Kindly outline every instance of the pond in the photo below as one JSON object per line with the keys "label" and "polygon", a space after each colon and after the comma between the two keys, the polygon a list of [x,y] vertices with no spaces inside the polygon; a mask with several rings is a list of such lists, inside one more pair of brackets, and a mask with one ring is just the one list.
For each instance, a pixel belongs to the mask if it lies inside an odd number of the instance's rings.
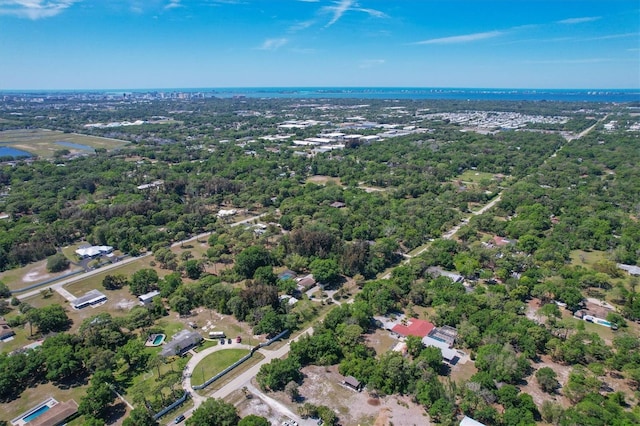
{"label": "pond", "polygon": [[94,148],[86,145],[74,143],[66,141],[56,141],[55,143],[58,145],[70,148],[78,149],[92,152],[96,152]]}
{"label": "pond", "polygon": [[0,147],[0,158],[5,157],[11,157],[15,159],[25,157],[33,157],[33,154],[29,153],[29,152],[10,147]]}

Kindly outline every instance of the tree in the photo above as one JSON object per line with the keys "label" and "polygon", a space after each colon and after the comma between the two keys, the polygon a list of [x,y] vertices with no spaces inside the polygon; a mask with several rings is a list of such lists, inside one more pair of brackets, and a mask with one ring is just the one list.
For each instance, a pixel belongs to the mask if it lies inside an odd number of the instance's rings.
{"label": "tree", "polygon": [[48,258],[47,263],[47,270],[50,272],[55,273],[63,271],[67,269],[70,265],[70,261],[61,253],[56,253]]}
{"label": "tree", "polygon": [[296,382],[292,381],[290,381],[285,387],[284,391],[290,398],[292,402],[294,402],[298,399],[299,395],[299,386]]}
{"label": "tree", "polygon": [[108,412],[108,405],[114,400],[115,396],[111,387],[113,382],[113,377],[110,371],[104,372],[96,372],[92,378],[90,385],[78,408],[78,412],[86,416],[104,419]]}
{"label": "tree", "polygon": [[274,359],[270,363],[262,365],[256,377],[258,384],[264,389],[275,391],[282,390],[285,388],[286,384],[292,381],[298,382],[302,379],[302,375],[300,371],[300,364],[294,357],[290,357],[283,360],[278,358]]}
{"label": "tree", "polygon": [[7,298],[11,296],[11,292],[7,285],[0,281],[0,298]]}
{"label": "tree", "polygon": [[195,280],[199,279],[204,271],[204,267],[202,261],[194,259],[191,259],[184,262],[184,269],[186,274],[189,279]]}
{"label": "tree", "polygon": [[102,282],[103,287],[107,290],[116,290],[121,288],[128,284],[128,281],[127,277],[121,274],[115,275],[106,275]]}
{"label": "tree", "polygon": [[252,246],[244,250],[236,256],[235,267],[236,272],[243,278],[253,278],[255,271],[261,267],[271,265],[272,261],[271,256],[268,250],[262,246],[255,245],[257,246]]}
{"label": "tree", "polygon": [[338,263],[332,259],[314,259],[309,266],[310,269],[314,277],[319,283],[324,284],[330,284],[337,280],[339,276],[340,270]]}
{"label": "tree", "polygon": [[239,421],[239,417],[234,406],[219,399],[210,398],[208,399],[194,411],[192,417],[189,418],[186,423],[187,426],[236,426]]}
{"label": "tree", "polygon": [[158,426],[159,424],[153,417],[146,408],[142,407],[138,407],[132,410],[128,418],[123,421],[123,426]]}
{"label": "tree", "polygon": [[251,415],[247,416],[243,418],[238,422],[238,426],[271,426],[269,420],[264,417],[251,414]]}
{"label": "tree", "polygon": [[131,278],[130,289],[131,293],[137,296],[147,293],[157,288],[157,284],[159,280],[159,278],[156,271],[148,268],[139,270],[134,273]]}
{"label": "tree", "polygon": [[38,309],[33,309],[29,311],[28,316],[30,322],[37,326],[40,333],[45,334],[55,331],[61,331],[67,329],[71,322],[64,308],[60,305],[54,304]]}
{"label": "tree", "polygon": [[537,371],[535,375],[538,383],[541,389],[545,392],[550,393],[554,393],[558,389],[560,385],[557,379],[557,376],[554,370],[549,367],[543,367]]}

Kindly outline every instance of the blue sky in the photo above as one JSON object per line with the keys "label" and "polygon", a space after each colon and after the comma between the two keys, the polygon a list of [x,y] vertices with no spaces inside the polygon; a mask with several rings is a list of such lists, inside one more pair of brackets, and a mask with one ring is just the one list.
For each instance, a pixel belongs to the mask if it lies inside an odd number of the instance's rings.
{"label": "blue sky", "polygon": [[507,1],[457,0],[0,0],[0,89],[98,89],[297,86],[476,87],[497,88],[640,88],[640,2],[636,0],[511,0]]}

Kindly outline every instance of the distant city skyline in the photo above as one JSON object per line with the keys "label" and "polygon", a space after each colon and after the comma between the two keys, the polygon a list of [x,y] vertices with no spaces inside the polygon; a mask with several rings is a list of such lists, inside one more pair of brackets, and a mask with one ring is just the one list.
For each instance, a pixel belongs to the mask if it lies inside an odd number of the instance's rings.
{"label": "distant city skyline", "polygon": [[0,90],[110,89],[264,87],[438,87],[584,89],[640,89],[640,3],[636,0],[499,0],[92,0],[0,0]]}

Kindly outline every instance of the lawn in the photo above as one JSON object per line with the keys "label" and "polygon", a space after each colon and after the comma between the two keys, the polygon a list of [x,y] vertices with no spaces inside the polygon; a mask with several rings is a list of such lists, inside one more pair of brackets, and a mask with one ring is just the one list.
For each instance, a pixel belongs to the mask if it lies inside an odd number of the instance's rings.
{"label": "lawn", "polygon": [[10,290],[15,291],[19,290],[28,286],[36,284],[49,279],[62,276],[71,272],[81,270],[81,268],[71,265],[69,269],[58,273],[51,273],[47,271],[46,266],[47,260],[46,259],[29,264],[23,267],[9,270],[0,273],[0,280],[8,286]]}
{"label": "lawn", "polygon": [[192,385],[200,385],[210,378],[222,371],[246,355],[250,353],[250,351],[246,349],[225,349],[213,353],[205,357],[201,362],[197,364],[192,373]]}
{"label": "lawn", "polygon": [[494,174],[492,173],[481,172],[473,170],[466,170],[465,172],[458,176],[453,179],[458,180],[466,184],[471,184],[475,185],[479,184],[481,180],[486,179],[484,180],[494,181],[495,179]]}
{"label": "lawn", "polygon": [[[254,366],[264,359],[264,355],[260,354],[259,352],[255,352],[252,357],[243,363],[232,371],[210,385],[206,388],[202,390],[196,391],[199,394],[204,396],[211,393],[219,389],[238,375]],[[193,378],[194,380],[197,378],[194,376],[199,374],[198,367],[196,367],[196,371]]]}
{"label": "lawn", "polygon": [[591,266],[598,262],[607,260],[607,253],[603,251],[592,251],[574,250],[570,252],[571,262],[573,266]]}
{"label": "lawn", "polygon": [[108,150],[117,149],[129,143],[121,140],[55,131],[39,129],[37,130],[12,130],[0,132],[0,141],[8,146],[27,151],[44,158],[51,158],[56,151],[63,149],[67,149],[73,153],[84,153],[89,152],[81,147],[72,147],[61,145],[57,142],[66,142],[93,148],[104,148]]}

